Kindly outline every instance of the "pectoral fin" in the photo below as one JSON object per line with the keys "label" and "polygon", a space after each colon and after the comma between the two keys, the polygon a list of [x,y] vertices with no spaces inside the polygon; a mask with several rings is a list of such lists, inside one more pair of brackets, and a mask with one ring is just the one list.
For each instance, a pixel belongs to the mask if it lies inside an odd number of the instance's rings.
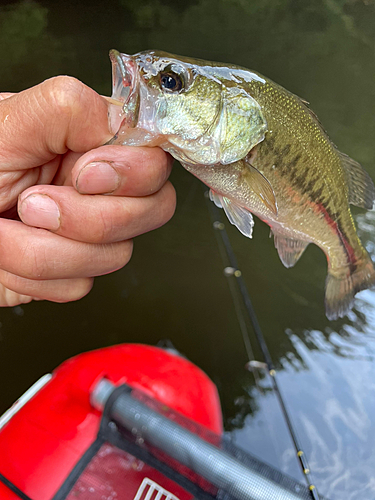
{"label": "pectoral fin", "polygon": [[375,190],[374,185],[369,175],[360,164],[348,156],[340,152],[339,153],[342,165],[347,175],[349,188],[349,203],[362,208],[372,209],[375,198]]}
{"label": "pectoral fin", "polygon": [[250,238],[252,237],[252,231],[254,224],[252,215],[249,211],[238,205],[228,198],[218,194],[211,189],[209,193],[210,198],[219,208],[223,208],[230,222],[238,228],[241,233]]}
{"label": "pectoral fin", "polygon": [[278,212],[277,204],[274,192],[272,187],[268,180],[254,167],[250,163],[246,162],[244,173],[246,180],[252,190],[260,199],[276,216]]}
{"label": "pectoral fin", "polygon": [[280,259],[285,267],[289,268],[294,266],[299,259],[309,243],[308,242],[282,236],[280,236],[276,233],[274,233],[274,243],[279,255]]}

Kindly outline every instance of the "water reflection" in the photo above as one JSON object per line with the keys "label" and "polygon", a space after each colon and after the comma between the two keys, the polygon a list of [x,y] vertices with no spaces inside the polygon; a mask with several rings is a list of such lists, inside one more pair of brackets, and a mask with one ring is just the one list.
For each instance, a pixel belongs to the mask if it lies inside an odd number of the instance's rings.
{"label": "water reflection", "polygon": [[[108,50],[113,47],[128,53],[153,48],[214,60],[227,61],[258,70],[309,101],[339,148],[362,163],[375,180],[375,154],[373,144],[375,133],[375,97],[373,79],[375,72],[375,2],[358,0],[267,1],[261,0],[197,0],[188,3],[174,0],[121,0],[110,3],[94,0],[87,2],[44,0],[6,3],[0,7],[0,89],[17,91],[56,74],[72,74],[102,93],[110,93],[111,77]],[[166,337],[213,378],[220,391],[227,432],[246,449],[301,480],[301,475],[283,418],[266,374],[260,372],[258,383],[244,367],[247,361],[240,330],[200,186],[197,180],[177,166],[171,176],[179,198],[176,216],[167,226],[136,239],[132,263],[116,274],[98,279],[94,291],[81,302],[63,305],[38,303],[0,312],[0,378],[7,381],[1,396],[0,405],[3,410],[37,378],[71,355],[84,350],[126,341],[153,343]],[[293,270],[283,269],[266,226],[256,220],[253,241],[246,240],[235,228],[227,228],[279,376],[279,381],[298,434],[306,451],[318,490],[332,499],[375,499],[373,472],[375,465],[375,390],[374,385],[375,291],[360,292],[348,317],[330,324],[324,316],[323,302],[326,265],[323,253],[311,245]],[[356,213],[359,234],[375,261],[375,212]],[[256,360],[262,356],[252,339]]]}
{"label": "water reflection", "polygon": [[[375,424],[371,409],[375,392],[373,352],[367,341],[349,338],[345,339],[335,333],[331,334],[329,343],[319,332],[313,332],[316,343],[321,347],[319,351],[309,351],[297,336],[292,335],[291,339],[296,349],[310,367],[300,378],[297,386],[295,377],[291,377],[284,385],[287,396],[297,398],[304,409],[303,413],[296,409],[293,414],[300,429],[312,468],[322,491],[332,498],[361,498],[374,498],[375,491],[369,480],[372,475],[368,472],[375,467],[375,455],[368,450],[374,449]],[[350,352],[350,356],[338,357],[332,348],[332,344],[339,345],[341,352]]]}
{"label": "water reflection", "polygon": [[[375,497],[375,483],[371,480],[375,464],[375,422],[373,418],[373,403],[375,396],[375,368],[374,361],[375,336],[351,334],[344,337],[332,331],[328,338],[319,331],[305,332],[304,336],[309,346],[289,329],[287,334],[302,364],[289,354],[279,359],[283,369],[279,373],[279,382],[304,450],[309,460],[315,483],[326,496],[333,499],[346,498],[354,499]],[[260,457],[300,480],[294,457],[294,451],[278,407],[271,392],[261,393],[249,386],[250,406],[258,408],[257,413],[250,412],[245,417],[239,412],[241,423],[232,433],[235,442],[257,452]],[[237,418],[232,423],[239,423]]]}

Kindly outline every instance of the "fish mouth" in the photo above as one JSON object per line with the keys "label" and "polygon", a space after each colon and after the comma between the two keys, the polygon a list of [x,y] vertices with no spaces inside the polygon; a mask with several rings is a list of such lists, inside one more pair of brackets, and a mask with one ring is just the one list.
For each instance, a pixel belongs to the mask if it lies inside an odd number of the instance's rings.
{"label": "fish mouth", "polygon": [[119,52],[116,50],[111,50],[109,55],[112,65],[112,94],[109,109],[109,125],[110,129],[116,136],[123,135],[127,129],[136,127],[139,113],[139,81],[137,65],[132,56]]}

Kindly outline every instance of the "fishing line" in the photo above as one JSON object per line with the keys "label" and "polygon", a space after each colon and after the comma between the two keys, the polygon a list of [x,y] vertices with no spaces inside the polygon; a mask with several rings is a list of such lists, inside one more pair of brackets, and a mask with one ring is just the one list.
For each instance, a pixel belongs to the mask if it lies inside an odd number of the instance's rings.
{"label": "fishing line", "polygon": [[[224,263],[229,262],[230,266],[225,268],[224,273],[227,277],[233,276],[237,285],[254,333],[264,358],[272,384],[272,387],[276,395],[285,421],[290,435],[312,499],[319,500],[319,496],[315,487],[311,481],[310,470],[307,459],[302,449],[279,387],[276,375],[276,371],[266,342],[259,323],[241,272],[238,267],[237,260],[223,222],[221,220],[221,214],[218,208],[209,199],[207,190],[205,196],[215,232],[219,236],[217,240],[219,244],[220,253]],[[249,365],[255,362],[254,356],[249,336],[244,319],[240,311],[239,319],[241,331],[247,353],[249,357]],[[236,314],[240,309],[236,299],[237,292],[233,293],[234,287],[230,285],[230,289],[235,303]],[[254,375],[257,370],[253,370]],[[229,279],[229,283],[233,280]]]}

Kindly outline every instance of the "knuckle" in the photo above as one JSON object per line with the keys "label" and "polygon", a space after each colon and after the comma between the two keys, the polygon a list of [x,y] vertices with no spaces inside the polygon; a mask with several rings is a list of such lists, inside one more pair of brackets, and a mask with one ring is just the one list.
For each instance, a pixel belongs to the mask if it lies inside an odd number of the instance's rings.
{"label": "knuckle", "polygon": [[173,161],[173,158],[168,154],[161,150],[162,154],[163,152],[161,159],[160,157],[159,167],[157,170],[157,182],[160,190],[161,186],[165,186],[171,173]]}
{"label": "knuckle", "polygon": [[168,181],[163,188],[163,201],[160,205],[161,212],[160,213],[161,224],[167,223],[173,216],[175,212],[176,206],[176,192],[172,184]]}
{"label": "knuckle", "polygon": [[133,250],[133,240],[127,240],[122,242],[112,245],[112,256],[114,268],[113,270],[118,270],[122,268],[127,265],[131,258]]}
{"label": "knuckle", "polygon": [[23,249],[19,251],[16,258],[12,258],[10,266],[6,266],[7,270],[1,269],[0,274],[0,281],[4,286],[20,293],[27,293],[27,288],[34,287],[37,282],[46,278],[48,274],[50,267],[44,252],[39,248],[37,246],[28,244]]}
{"label": "knuckle", "polygon": [[105,214],[103,210],[99,210],[96,215],[96,218],[90,226],[90,232],[88,235],[88,239],[90,243],[98,244],[105,243],[110,233],[110,229],[111,225]]}
{"label": "knuckle", "polygon": [[42,247],[37,246],[29,244],[25,248],[23,252],[22,261],[25,264],[24,277],[33,280],[37,280],[45,278],[48,274],[51,263],[44,252]]}
{"label": "knuckle", "polygon": [[153,174],[150,178],[150,182],[152,182],[151,189],[154,192],[160,189],[166,182],[170,174],[172,165],[170,161],[170,155],[169,155],[159,148],[154,148],[151,152],[153,156],[149,156],[147,163],[147,169]]}
{"label": "knuckle", "polygon": [[163,164],[164,167],[166,172],[167,172],[167,176],[169,176],[171,172],[173,165],[174,161],[175,161],[173,157],[170,154],[163,151],[164,154],[163,159],[164,163]]}
{"label": "knuckle", "polygon": [[122,239],[121,236],[123,229],[129,222],[132,216],[128,210],[124,207],[121,199],[112,198],[110,199],[111,205],[111,210],[109,213],[107,205],[99,208],[95,215],[95,219],[90,226],[91,231],[88,237],[91,243],[110,243]]}
{"label": "knuckle", "polygon": [[66,290],[58,297],[53,300],[55,302],[62,303],[66,303],[72,301],[78,300],[86,296],[91,290],[93,286],[94,280],[93,278],[82,278],[74,280],[74,282],[70,281],[67,283]]}
{"label": "knuckle", "polygon": [[152,148],[145,147],[137,149],[129,147],[125,152],[127,156],[123,155],[123,161],[124,169],[132,170],[133,179],[137,192],[144,195],[152,194],[160,190],[167,180],[170,174],[171,168],[169,157],[162,149],[156,147]]}
{"label": "knuckle", "polygon": [[85,92],[86,86],[76,78],[68,76],[57,76],[50,79],[45,82],[46,86],[48,99],[51,100],[53,105],[61,112],[70,113],[73,106],[80,102],[82,94]]}
{"label": "knuckle", "polygon": [[110,274],[124,267],[129,261],[132,254],[133,244],[132,240],[126,240],[124,241],[99,245],[93,245],[92,249],[94,258],[92,259],[92,263],[90,276],[92,277]]}

